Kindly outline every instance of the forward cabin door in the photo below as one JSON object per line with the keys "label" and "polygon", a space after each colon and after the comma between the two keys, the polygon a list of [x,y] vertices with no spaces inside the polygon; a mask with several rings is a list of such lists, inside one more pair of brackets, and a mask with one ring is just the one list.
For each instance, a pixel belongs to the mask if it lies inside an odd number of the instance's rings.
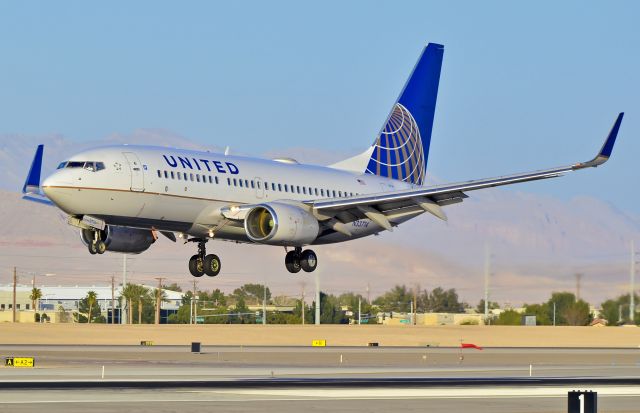
{"label": "forward cabin door", "polygon": [[144,191],[144,177],[141,163],[138,157],[135,153],[129,152],[122,152],[128,162],[131,174],[131,191]]}

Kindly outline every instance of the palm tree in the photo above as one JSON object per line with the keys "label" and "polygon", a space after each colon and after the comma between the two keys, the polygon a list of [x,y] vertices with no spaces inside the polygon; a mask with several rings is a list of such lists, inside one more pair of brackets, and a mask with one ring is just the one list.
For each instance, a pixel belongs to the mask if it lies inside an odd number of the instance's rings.
{"label": "palm tree", "polygon": [[96,304],[97,300],[97,293],[93,291],[89,291],[87,294],[86,298],[88,307],[88,323],[91,323],[92,315],[92,307]]}
{"label": "palm tree", "polygon": [[133,303],[137,302],[138,307],[139,321],[137,322],[141,323],[141,319],[140,314],[142,308],[140,304],[141,302],[146,300],[149,295],[149,289],[148,289],[141,285],[133,284],[129,283],[122,289],[121,296],[127,300],[128,306],[128,323],[133,325]]}
{"label": "palm tree", "polygon": [[31,293],[30,298],[32,302],[32,307],[35,311],[37,310],[36,305],[36,301],[40,300],[42,297],[42,292],[39,288],[33,287]]}
{"label": "palm tree", "polygon": [[157,288],[153,290],[153,294],[155,311],[155,324],[159,324],[160,322],[160,306],[157,304],[160,302],[168,302],[167,296],[166,292],[162,289],[157,289]]}

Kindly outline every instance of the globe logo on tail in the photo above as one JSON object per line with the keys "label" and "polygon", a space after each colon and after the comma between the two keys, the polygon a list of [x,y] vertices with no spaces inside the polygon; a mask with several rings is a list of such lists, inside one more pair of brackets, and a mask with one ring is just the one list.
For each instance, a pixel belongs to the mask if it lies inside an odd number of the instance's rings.
{"label": "globe logo on tail", "polygon": [[417,123],[411,113],[401,103],[396,103],[388,120],[374,143],[374,149],[368,165],[366,172],[376,175],[404,181],[418,185],[423,185],[425,170],[425,162],[422,141]]}

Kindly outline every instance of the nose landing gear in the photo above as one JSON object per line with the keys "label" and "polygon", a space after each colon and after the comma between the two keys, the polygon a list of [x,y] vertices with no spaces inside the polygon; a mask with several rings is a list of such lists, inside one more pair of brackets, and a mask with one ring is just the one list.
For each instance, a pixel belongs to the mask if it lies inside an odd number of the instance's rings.
{"label": "nose landing gear", "polygon": [[86,242],[88,250],[91,255],[100,254],[104,254],[107,248],[105,243],[102,239],[102,232],[98,230],[93,230],[95,231],[90,231],[90,236],[86,238],[91,242]]}
{"label": "nose landing gear", "polygon": [[305,250],[303,251],[301,247],[295,247],[294,250],[287,252],[285,259],[285,266],[290,273],[297,273],[301,270],[308,272],[313,272],[317,267],[318,259],[317,261],[317,256],[313,250]]}
{"label": "nose landing gear", "polygon": [[214,254],[206,255],[206,239],[190,239],[191,242],[198,242],[198,253],[190,258],[188,267],[191,274],[195,277],[201,277],[205,274],[210,277],[214,277],[218,275],[221,269],[221,262],[219,257]]}

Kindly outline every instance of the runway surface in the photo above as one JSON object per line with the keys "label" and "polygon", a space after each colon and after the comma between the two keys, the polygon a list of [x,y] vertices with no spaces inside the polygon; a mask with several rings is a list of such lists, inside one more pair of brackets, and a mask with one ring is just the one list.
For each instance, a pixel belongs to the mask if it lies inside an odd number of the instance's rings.
{"label": "runway surface", "polygon": [[567,391],[578,389],[598,391],[600,412],[639,412],[640,401],[640,349],[581,349],[491,348],[480,351],[454,348],[388,347],[261,347],[205,346],[200,354],[192,354],[188,346],[28,346],[0,346],[0,356],[32,356],[36,358],[36,368],[0,368],[0,412],[37,412],[46,405],[46,412],[126,411],[155,412],[202,411],[282,412],[307,411],[385,412],[399,410],[411,412],[437,411],[511,412],[566,412]]}

